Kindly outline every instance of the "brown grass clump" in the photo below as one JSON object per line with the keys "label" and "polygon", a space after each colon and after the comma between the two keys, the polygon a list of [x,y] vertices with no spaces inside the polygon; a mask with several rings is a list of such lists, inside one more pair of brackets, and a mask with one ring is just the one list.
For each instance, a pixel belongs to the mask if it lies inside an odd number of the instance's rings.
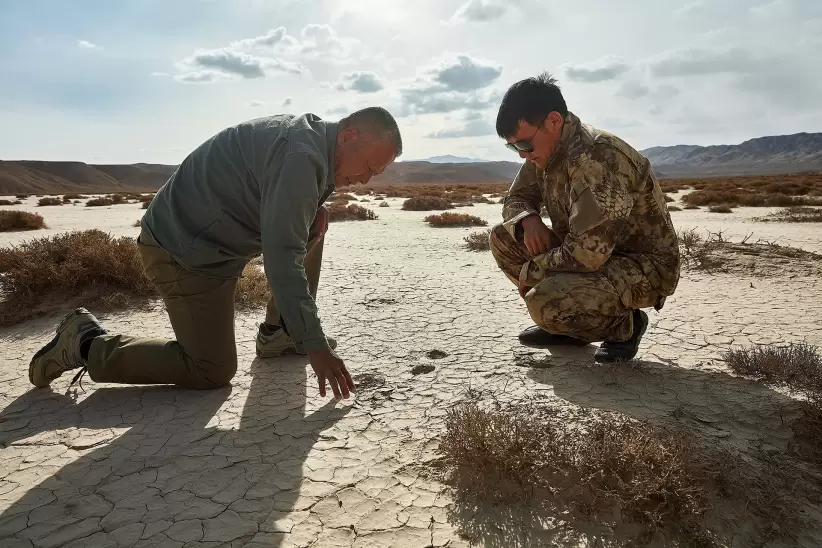
{"label": "brown grass clump", "polygon": [[457,184],[453,183],[397,184],[370,184],[351,188],[350,192],[360,195],[382,195],[388,197],[394,197],[409,198],[415,196],[434,196],[454,198],[455,195],[478,196],[484,194],[506,194],[510,187],[510,183],[492,184]]}
{"label": "brown grass clump", "polygon": [[49,313],[64,306],[101,306],[107,308],[121,308],[135,304],[154,295],[154,288],[145,276],[135,240],[127,237],[116,238],[95,229],[35,239],[12,248],[0,248],[0,295],[0,326],[6,326]]}
{"label": "brown grass clump", "polygon": [[20,200],[25,199],[26,199],[30,196],[26,194],[19,194],[14,197]]}
{"label": "brown grass clump", "polygon": [[47,227],[42,216],[38,214],[31,213],[23,211],[10,211],[2,210],[0,213],[0,232],[30,230],[43,229]]}
{"label": "brown grass clump", "polygon": [[415,196],[405,200],[402,205],[402,209],[408,211],[419,211],[442,210],[453,209],[454,207],[450,200],[436,196]]}
{"label": "brown grass clump", "polygon": [[382,201],[379,205],[379,207],[390,207],[390,206],[387,201]]}
{"label": "brown grass clump", "polygon": [[20,203],[18,199],[18,201],[13,201],[4,199],[0,199],[0,206],[18,205]]}
{"label": "brown grass clump", "polygon": [[695,205],[687,204],[689,205],[685,205],[684,208],[686,210],[695,210],[700,209],[700,207]]}
{"label": "brown grass clump", "polygon": [[113,199],[106,197],[97,197],[90,200],[86,202],[86,207],[103,206],[109,206],[114,204]]}
{"label": "brown grass clump", "polygon": [[481,226],[487,226],[488,222],[476,216],[459,213],[446,212],[441,214],[431,215],[425,217],[424,221],[435,227],[458,227]]}
{"label": "brown grass clump", "polygon": [[133,225],[133,227],[141,227],[141,219],[137,219]]}
{"label": "brown grass clump", "polygon": [[701,453],[688,435],[670,433],[642,422],[611,416],[598,416],[583,429],[568,428],[562,420],[534,412],[533,406],[496,405],[493,409],[483,409],[476,403],[468,403],[449,410],[445,420],[445,432],[439,445],[447,482],[458,489],[462,495],[497,504],[532,503],[568,517],[601,521],[614,526],[622,522],[641,524],[638,537],[649,537],[660,531],[689,535],[699,529],[701,518],[708,508],[710,495],[709,472],[700,458]]}
{"label": "brown grass clump", "polygon": [[238,280],[235,297],[235,308],[241,311],[255,309],[263,307],[267,304],[270,299],[270,292],[267,279],[263,270],[258,263],[250,262],[245,268],[240,279]]}
{"label": "brown grass clump", "polygon": [[676,201],[674,200],[676,199],[667,194],[665,194],[665,202],[668,203]]}
{"label": "brown grass clump", "polygon": [[62,199],[53,197],[46,197],[39,199],[37,205],[40,206],[53,206],[64,205]]}
{"label": "brown grass clump", "polygon": [[346,203],[350,201],[357,201],[357,197],[349,193],[335,193],[337,192],[331,194],[327,200],[327,202],[332,203]]}
{"label": "brown grass clump", "polygon": [[372,211],[356,204],[347,205],[340,203],[333,203],[328,207],[329,217],[329,222],[348,221],[361,220],[359,221],[370,220],[374,220],[378,219],[378,215]]}
{"label": "brown grass clump", "polygon": [[490,237],[491,229],[474,232],[463,238],[466,248],[471,251],[486,251],[490,250]]}
{"label": "brown grass clump", "polygon": [[62,198],[64,202],[69,202],[75,200],[77,200],[86,199],[87,197],[81,194],[75,193],[68,193],[63,196],[63,198]]}
{"label": "brown grass clump", "polygon": [[735,373],[753,378],[765,383],[785,386],[806,396],[809,402],[822,409],[822,356],[817,348],[805,343],[782,345],[753,345],[747,348],[729,349],[721,357]]}
{"label": "brown grass clump", "polygon": [[785,208],[765,218],[759,219],[766,221],[788,222],[792,223],[801,222],[822,222],[822,208],[817,208],[801,206],[792,206],[794,207]]}
{"label": "brown grass clump", "polygon": [[724,204],[714,205],[709,206],[708,211],[712,213],[732,213],[733,211],[730,205]]}
{"label": "brown grass clump", "polygon": [[112,201],[112,204],[117,205],[127,203],[128,199],[128,196],[123,194],[112,194],[107,197]]}

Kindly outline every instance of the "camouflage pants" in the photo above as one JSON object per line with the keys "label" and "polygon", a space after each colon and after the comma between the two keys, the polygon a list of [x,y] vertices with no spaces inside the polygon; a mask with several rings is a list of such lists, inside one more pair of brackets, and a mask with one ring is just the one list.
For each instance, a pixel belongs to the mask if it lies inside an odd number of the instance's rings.
{"label": "camouflage pants", "polygon": [[[654,307],[660,297],[652,287],[636,262],[626,257],[617,257],[610,258],[598,271],[591,273],[547,272],[525,295],[524,299],[530,315],[536,324],[550,333],[566,335],[589,342],[627,340],[633,332],[633,309]],[[491,251],[498,265],[511,281],[518,285],[522,266],[533,257],[523,244],[516,242],[502,225],[496,225],[490,236]]]}

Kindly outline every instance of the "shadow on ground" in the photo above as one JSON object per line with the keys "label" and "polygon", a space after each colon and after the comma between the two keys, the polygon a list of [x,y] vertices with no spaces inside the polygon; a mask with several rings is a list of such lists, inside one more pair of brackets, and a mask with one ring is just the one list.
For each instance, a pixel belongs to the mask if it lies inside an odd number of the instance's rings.
{"label": "shadow on ground", "polygon": [[[583,417],[590,409],[617,413],[679,432],[690,432],[701,446],[719,448],[733,459],[718,463],[723,473],[739,469],[742,476],[764,491],[738,492],[732,498],[715,501],[705,519],[705,526],[716,534],[718,545],[737,546],[766,545],[771,546],[817,546],[822,534],[822,475],[817,467],[800,459],[792,449],[797,443],[790,423],[801,415],[801,407],[797,401],[755,382],[721,373],[711,373],[653,362],[637,361],[605,366],[594,364],[588,355],[595,347],[568,349],[562,357],[578,357],[577,364],[572,364],[538,352],[524,351],[514,357],[515,364],[528,368],[528,376],[537,383],[551,387],[556,398],[546,398],[547,405],[578,407]],[[462,537],[478,545],[490,547],[563,546],[623,546],[627,537],[607,527],[574,519],[561,524],[557,515],[532,505],[491,506],[477,501],[467,493],[458,493],[448,518]],[[792,527],[794,518],[803,521],[801,527]],[[772,499],[762,501],[762,495],[771,495]]]}
{"label": "shadow on ground", "polygon": [[[171,387],[103,387],[90,390],[77,401],[49,390],[30,390],[0,413],[0,445],[6,458],[15,462],[4,475],[7,487],[0,494],[0,499],[12,502],[0,517],[0,545],[7,546],[138,546],[253,545],[279,546],[294,524],[288,516],[291,511],[306,510],[327,485],[304,480],[304,462],[323,431],[342,418],[351,407],[336,407],[333,398],[321,408],[307,412],[307,360],[299,358],[252,362],[249,391],[225,389],[204,392],[181,390]],[[53,458],[31,469],[19,465],[33,452],[53,451]]]}

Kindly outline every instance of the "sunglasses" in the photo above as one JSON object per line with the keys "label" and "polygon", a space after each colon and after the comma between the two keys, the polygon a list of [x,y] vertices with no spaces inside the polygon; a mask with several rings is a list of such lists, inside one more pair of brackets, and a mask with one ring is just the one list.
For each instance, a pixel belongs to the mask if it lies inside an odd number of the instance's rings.
{"label": "sunglasses", "polygon": [[532,142],[536,135],[543,127],[545,119],[543,119],[540,123],[537,129],[534,133],[530,138],[514,142],[515,143],[506,143],[506,147],[511,150],[517,153],[522,152],[533,152],[534,148]]}

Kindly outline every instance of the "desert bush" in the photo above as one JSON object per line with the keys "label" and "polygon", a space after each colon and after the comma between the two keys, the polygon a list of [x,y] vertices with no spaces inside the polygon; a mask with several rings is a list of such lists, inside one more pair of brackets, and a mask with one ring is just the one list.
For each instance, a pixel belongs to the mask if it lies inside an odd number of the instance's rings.
{"label": "desert bush", "polygon": [[390,207],[388,203],[386,201],[382,201],[379,205],[379,207]]}
{"label": "desert bush", "polygon": [[453,209],[453,206],[450,200],[436,196],[415,196],[405,200],[402,205],[402,209],[408,211],[421,211],[440,210]]}
{"label": "desert bush", "polygon": [[732,209],[730,205],[724,204],[714,205],[709,206],[708,211],[712,213],[732,213]]}
{"label": "desert bush", "polygon": [[356,204],[346,205],[342,203],[332,203],[328,208],[330,222],[361,220],[374,220],[378,219],[378,215],[372,211]]}
{"label": "desert bush", "polygon": [[463,238],[466,249],[473,251],[486,251],[490,250],[490,237],[491,229],[481,231],[476,231]]}
{"label": "desert bush", "polygon": [[37,205],[40,206],[51,206],[64,205],[62,199],[53,197],[46,197],[39,199]]}
{"label": "desert bush", "polygon": [[675,200],[674,198],[667,194],[665,194],[665,202],[667,203],[674,202]]}
{"label": "desert bush", "polygon": [[138,201],[143,202],[143,203],[150,202],[154,199],[155,195],[156,194],[147,194],[145,195],[140,195]]}
{"label": "desert bush", "polygon": [[42,216],[38,214],[21,211],[11,210],[13,211],[0,210],[0,232],[43,229],[47,227]]}
{"label": "desert bush", "polygon": [[63,306],[100,306],[108,308],[120,308],[128,306],[154,295],[154,288],[145,276],[135,240],[131,238],[115,238],[99,230],[93,229],[34,239],[12,248],[0,248],[0,294],[5,298],[0,301],[0,325],[6,326],[51,312]]}
{"label": "desert bush", "polygon": [[488,222],[478,217],[466,214],[458,213],[447,212],[440,214],[426,216],[424,221],[435,227],[457,227],[480,226],[487,226]]}
{"label": "desert bush", "polygon": [[20,200],[25,199],[26,199],[30,196],[26,194],[19,194],[14,197]]}
{"label": "desert bush", "polygon": [[117,205],[127,203],[128,198],[127,195],[121,194],[110,194],[108,197],[111,201],[113,205]]}
{"label": "desert bush", "polygon": [[335,193],[337,192],[331,194],[327,200],[327,202],[332,203],[346,203],[350,201],[357,201],[357,198],[353,195],[349,193]]}
{"label": "desert bush", "polygon": [[114,204],[113,199],[106,197],[99,197],[88,200],[86,203],[86,207],[103,206],[109,206]]}
{"label": "desert bush", "polygon": [[141,227],[141,219],[137,219],[133,225],[133,227]]}
{"label": "desert bush", "polygon": [[669,212],[673,212],[682,211],[682,208],[679,207],[674,205],[670,205],[672,206],[668,206],[667,208]]}
{"label": "desert bush", "polygon": [[445,419],[445,431],[438,448],[443,460],[445,481],[458,489],[459,494],[495,504],[532,503],[555,510],[556,514],[605,521],[614,519],[641,524],[640,537],[662,530],[693,533],[699,529],[711,495],[709,464],[689,435],[681,432],[674,434],[646,423],[608,415],[598,416],[588,421],[585,428],[567,428],[564,421],[534,412],[533,406],[497,405],[486,410],[475,403],[466,403],[449,410]]}
{"label": "desert bush", "polygon": [[686,210],[693,210],[700,209],[700,207],[695,205],[692,205],[688,204],[690,205],[685,205],[684,208]]}
{"label": "desert bush", "polygon": [[723,353],[722,358],[735,373],[754,378],[765,383],[784,386],[801,393],[808,398],[809,402],[822,409],[822,356],[815,346],[802,343],[782,345],[754,345],[744,348],[730,349]]}
{"label": "desert bush", "polygon": [[5,206],[14,205],[14,202],[10,200],[2,199],[0,199],[0,206]]}
{"label": "desert bush", "polygon": [[86,199],[87,197],[81,194],[75,193],[70,193],[63,195],[63,198],[62,198],[64,202],[70,202],[74,200],[77,200]]}
{"label": "desert bush", "polygon": [[238,281],[235,297],[235,308],[241,311],[255,309],[263,307],[267,304],[270,299],[270,292],[267,279],[261,266],[251,261],[243,271],[242,275]]}
{"label": "desert bush", "polygon": [[761,220],[770,220],[782,222],[822,222],[822,209],[802,206],[793,206],[781,210]]}

